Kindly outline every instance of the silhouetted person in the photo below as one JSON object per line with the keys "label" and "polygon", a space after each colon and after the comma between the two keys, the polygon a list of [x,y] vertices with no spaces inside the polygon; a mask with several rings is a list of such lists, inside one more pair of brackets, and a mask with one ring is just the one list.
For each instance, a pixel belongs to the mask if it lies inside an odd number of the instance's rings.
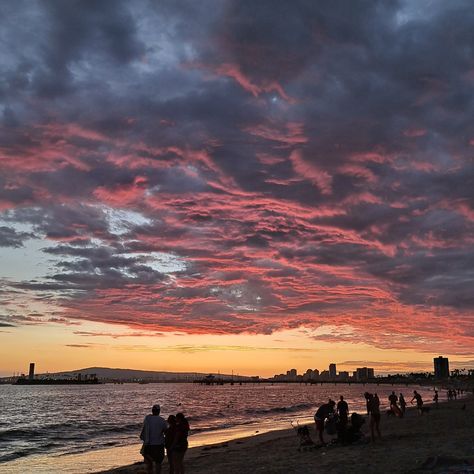
{"label": "silhouetted person", "polygon": [[337,404],[337,412],[339,416],[339,423],[344,427],[348,424],[348,420],[349,408],[347,403],[344,399],[342,395],[341,394],[340,399],[340,400]]}
{"label": "silhouetted person", "polygon": [[370,413],[369,406],[370,397],[372,395],[368,392],[365,392],[364,395],[364,399],[365,397],[366,403],[367,415],[371,414]]}
{"label": "silhouetted person", "polygon": [[153,474],[153,465],[155,465],[155,470],[156,474],[161,474],[161,464],[164,458],[164,447],[165,439],[164,434],[168,426],[165,420],[159,416],[160,412],[160,405],[153,405],[152,410],[152,414],[146,415],[140,437],[144,441],[143,450],[143,454],[148,474]]}
{"label": "silhouetted person", "polygon": [[439,397],[438,390],[435,390],[434,393],[433,401],[434,401],[436,409],[437,407],[438,409],[438,405]]}
{"label": "silhouetted person", "polygon": [[400,410],[401,408],[402,415],[404,415],[406,410],[406,402],[402,393],[400,393],[399,396]]}
{"label": "silhouetted person", "polygon": [[173,464],[174,468],[174,474],[184,474],[184,457],[188,447],[188,436],[190,428],[189,424],[183,413],[177,413],[176,418],[176,429],[175,438],[172,447]]}
{"label": "silhouetted person", "polygon": [[453,389],[452,391],[454,399],[455,400],[457,400],[457,393],[456,389]]}
{"label": "silhouetted person", "polygon": [[174,467],[172,451],[172,447],[176,436],[176,419],[175,415],[170,415],[167,420],[168,428],[165,433],[165,445],[169,466],[169,474],[175,474]]}
{"label": "silhouetted person", "polygon": [[337,415],[338,413],[336,424],[337,435],[339,442],[344,443],[346,442],[346,433],[349,421],[348,415],[349,411],[348,405],[341,394],[338,404],[337,402]]}
{"label": "silhouetted person", "polygon": [[324,445],[325,444],[323,436],[324,429],[325,425],[325,421],[329,416],[334,414],[334,409],[336,404],[333,400],[329,400],[329,402],[320,406],[316,412],[314,418],[320,442]]}
{"label": "silhouetted person", "polygon": [[420,416],[421,415],[423,414],[423,401],[421,395],[415,390],[413,391],[414,395],[411,401],[412,405],[413,403],[413,401],[416,400],[417,409]]}
{"label": "silhouetted person", "polygon": [[390,406],[391,411],[397,416],[401,416],[402,414],[398,406],[398,398],[393,390],[392,392],[388,398]]}
{"label": "silhouetted person", "polygon": [[373,443],[375,440],[375,431],[379,439],[381,439],[380,426],[380,421],[381,417],[380,410],[380,401],[377,394],[368,394],[368,400],[367,407],[368,405],[370,423],[371,435],[371,439]]}

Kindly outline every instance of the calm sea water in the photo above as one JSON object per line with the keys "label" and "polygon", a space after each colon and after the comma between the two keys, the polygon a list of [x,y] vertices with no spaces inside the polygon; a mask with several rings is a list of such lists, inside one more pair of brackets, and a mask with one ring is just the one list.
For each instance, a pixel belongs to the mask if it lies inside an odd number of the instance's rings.
{"label": "calm sea water", "polygon": [[[427,402],[432,400],[432,389],[424,387],[401,387],[385,385],[331,385],[278,384],[272,385],[254,384],[215,386],[211,387],[194,384],[136,384],[108,385],[92,386],[22,386],[0,385],[0,472],[37,471],[47,458],[49,463],[54,458],[56,467],[60,466],[62,472],[90,472],[140,460],[138,450],[121,450],[122,456],[92,456],[92,451],[136,444],[144,417],[153,403],[161,403],[163,417],[181,410],[189,419],[192,431],[190,445],[199,445],[227,440],[252,433],[290,427],[290,421],[311,421],[317,407],[329,398],[337,399],[340,394],[344,395],[352,411],[365,412],[365,402],[362,395],[365,390],[378,393],[383,406],[387,406],[387,398],[391,391],[402,392],[409,403],[413,389],[417,388]],[[78,463],[67,463],[68,456],[88,453],[87,469],[77,467]]]}

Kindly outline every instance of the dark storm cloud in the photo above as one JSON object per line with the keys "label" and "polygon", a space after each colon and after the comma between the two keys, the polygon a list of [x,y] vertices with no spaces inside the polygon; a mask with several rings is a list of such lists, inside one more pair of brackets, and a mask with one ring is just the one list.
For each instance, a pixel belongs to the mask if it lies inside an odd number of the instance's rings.
{"label": "dark storm cloud", "polygon": [[[469,2],[348,1],[264,1],[52,2],[18,2],[1,4],[3,50],[0,83],[0,209],[0,244],[18,248],[30,235],[14,230],[15,223],[32,226],[36,235],[47,240],[42,253],[55,261],[47,279],[12,283],[20,290],[68,292],[63,305],[74,307],[78,293],[86,318],[149,326],[153,324],[204,331],[238,332],[246,330],[265,333],[302,324],[365,324],[357,314],[346,316],[351,307],[377,315],[380,328],[395,306],[449,309],[453,325],[472,309],[472,237],[474,218],[474,134],[472,130],[474,69],[474,12]],[[165,253],[176,263],[182,257],[186,266],[162,271],[140,253]],[[135,304],[114,292],[135,284]],[[113,303],[116,314],[101,309]]]}
{"label": "dark storm cloud", "polygon": [[0,226],[0,247],[12,247],[17,248],[23,246],[23,242],[27,239],[34,237],[34,235],[30,233],[24,232],[20,232],[12,228],[4,226]]}

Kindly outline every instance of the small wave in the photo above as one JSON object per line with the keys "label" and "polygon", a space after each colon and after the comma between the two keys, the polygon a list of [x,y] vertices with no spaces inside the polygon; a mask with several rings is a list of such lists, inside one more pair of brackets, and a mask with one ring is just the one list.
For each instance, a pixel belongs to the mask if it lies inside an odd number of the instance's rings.
{"label": "small wave", "polygon": [[291,412],[295,412],[300,411],[314,407],[314,404],[308,403],[302,403],[294,405],[286,406],[274,407],[268,408],[264,408],[256,409],[252,408],[245,410],[245,413],[252,415],[265,415],[273,413]]}
{"label": "small wave", "polygon": [[98,433],[103,434],[124,433],[140,431],[141,427],[142,427],[142,423],[130,423],[130,424],[110,426],[98,429],[93,429],[93,435]]}
{"label": "small wave", "polygon": [[43,430],[39,429],[25,429],[14,428],[4,431],[0,431],[0,441],[9,441],[26,439],[38,437],[43,435]]}

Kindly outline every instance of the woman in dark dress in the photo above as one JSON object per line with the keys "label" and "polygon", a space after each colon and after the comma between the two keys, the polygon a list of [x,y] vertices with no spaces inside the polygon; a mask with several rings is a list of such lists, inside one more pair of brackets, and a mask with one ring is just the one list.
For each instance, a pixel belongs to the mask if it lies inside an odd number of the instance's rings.
{"label": "woman in dark dress", "polygon": [[188,447],[188,440],[187,440],[190,427],[188,422],[185,417],[183,413],[177,413],[176,418],[176,426],[174,440],[172,447],[172,454],[173,460],[174,474],[184,474],[184,458],[186,451]]}

